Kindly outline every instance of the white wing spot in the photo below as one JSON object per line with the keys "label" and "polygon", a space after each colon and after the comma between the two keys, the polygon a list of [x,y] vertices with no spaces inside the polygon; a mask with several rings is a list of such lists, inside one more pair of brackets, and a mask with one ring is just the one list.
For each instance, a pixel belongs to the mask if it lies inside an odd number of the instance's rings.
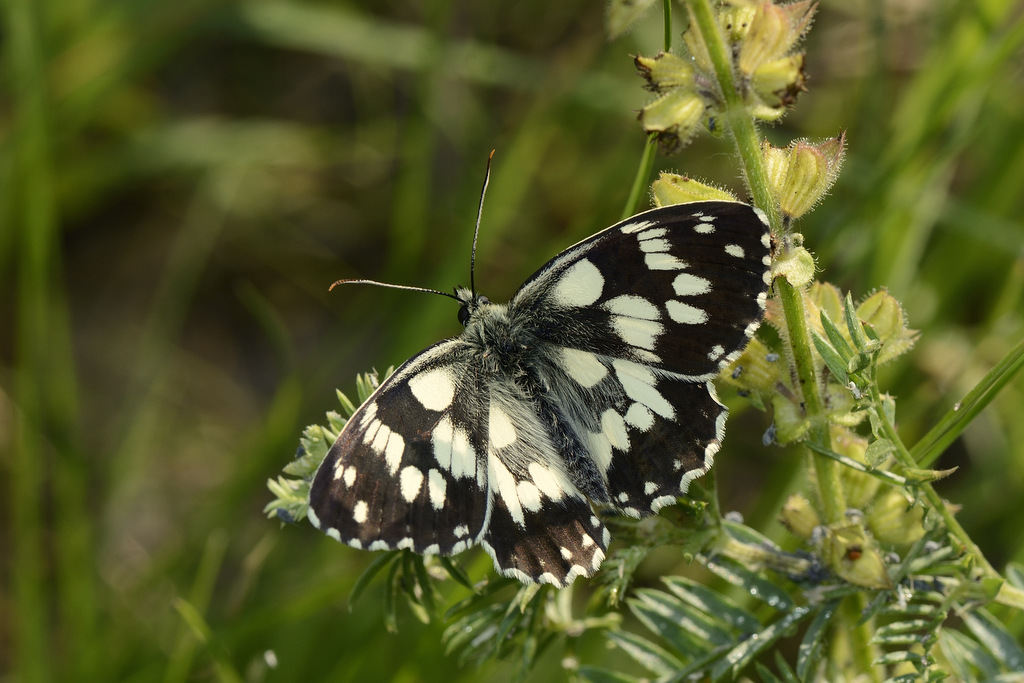
{"label": "white wing spot", "polygon": [[441,472],[435,469],[431,469],[428,474],[428,485],[429,497],[433,508],[439,510],[445,505],[446,499],[446,480]]}
{"label": "white wing spot", "polygon": [[636,402],[643,404],[652,411],[667,419],[673,419],[675,415],[674,407],[668,401],[655,387],[657,380],[653,373],[645,367],[638,364],[622,360],[617,360],[612,363],[615,372],[627,395]]}
{"label": "white wing spot", "polygon": [[554,304],[565,307],[583,307],[591,305],[599,299],[603,290],[604,278],[598,268],[590,260],[584,259],[571,266],[561,275],[551,291],[551,299]]}
{"label": "white wing spot", "polygon": [[703,310],[677,300],[670,300],[666,302],[666,309],[673,320],[682,324],[702,324],[708,321],[708,314]]}
{"label": "white wing spot", "polygon": [[325,530],[325,534],[337,541],[342,542],[341,536],[339,531],[335,528],[329,528]]}
{"label": "white wing spot", "polygon": [[391,434],[390,428],[382,423],[380,423],[380,427],[377,431],[372,443],[370,447],[379,454],[383,454],[389,438]]}
{"label": "white wing spot", "polygon": [[533,483],[525,480],[519,482],[516,487],[517,491],[517,496],[523,508],[531,512],[535,512],[541,509],[542,503],[539,488]]}
{"label": "white wing spot", "polygon": [[449,372],[442,367],[418,373],[409,380],[408,385],[413,395],[425,408],[435,411],[442,411],[451,405],[455,392],[455,385]]}
{"label": "white wing spot", "polygon": [[415,548],[414,540],[410,537],[408,537],[400,540],[395,546],[396,549],[403,549],[414,550]]}
{"label": "white wing spot", "polygon": [[559,501],[565,495],[566,491],[574,490],[572,484],[559,472],[554,471],[537,462],[532,462],[528,467],[528,471],[536,486],[542,494],[553,501]]}
{"label": "white wing spot", "polygon": [[720,345],[715,345],[709,353],[707,357],[711,360],[716,360],[720,358],[724,353],[724,348]]}
{"label": "white wing spot", "polygon": [[705,294],[711,291],[712,287],[710,281],[702,277],[688,273],[681,273],[673,280],[673,285],[676,295],[681,296],[689,296]]}
{"label": "white wing spot", "polygon": [[368,517],[368,506],[366,502],[361,500],[357,502],[353,508],[353,512],[352,513],[354,521],[359,524],[365,523]]}
{"label": "white wing spot", "polygon": [[642,432],[649,430],[654,425],[654,416],[650,409],[640,403],[633,403],[627,411],[624,417],[626,423]]}
{"label": "white wing spot", "polygon": [[563,559],[569,561],[572,557],[572,553],[569,549],[565,547],[560,547],[560,553]]}
{"label": "white wing spot", "polygon": [[644,486],[644,491],[646,495],[650,495],[657,491],[659,487],[655,482],[646,482]]}
{"label": "white wing spot", "polygon": [[603,304],[603,308],[613,314],[648,320],[657,320],[661,317],[658,308],[651,302],[637,295],[631,294],[624,294],[613,298]]}
{"label": "white wing spot", "polygon": [[356,468],[352,466],[348,466],[345,470],[343,477],[343,481],[347,487],[352,487],[355,482],[357,472]]}
{"label": "white wing spot", "polygon": [[715,227],[713,222],[700,222],[694,225],[694,229],[697,233],[704,234],[710,234],[715,231]]}
{"label": "white wing spot", "polygon": [[635,233],[656,224],[652,221],[640,220],[625,225],[620,228],[621,232],[627,234]]}
{"label": "white wing spot", "polygon": [[455,527],[453,531],[454,535],[458,538],[465,537],[469,532],[468,526],[464,524],[460,524]]}
{"label": "white wing spot", "polygon": [[603,433],[613,447],[621,451],[629,450],[629,440],[625,423],[622,416],[613,409],[608,409],[602,415],[601,424]]}
{"label": "white wing spot", "polygon": [[606,472],[610,466],[613,456],[611,443],[606,436],[601,433],[589,432],[588,430],[584,435],[591,459],[598,467],[600,471]]}
{"label": "white wing spot", "polygon": [[615,331],[626,344],[644,349],[651,350],[655,348],[658,336],[664,332],[664,326],[659,322],[624,316],[611,316],[610,322]]}
{"label": "white wing spot", "polygon": [[668,231],[666,227],[657,227],[644,231],[637,235],[637,240],[644,241],[664,237]]}
{"label": "white wing spot", "polygon": [[676,257],[670,254],[662,252],[645,253],[645,264],[649,270],[680,270],[686,268],[687,264]]}
{"label": "white wing spot", "polygon": [[385,460],[389,467],[389,470],[393,473],[397,471],[402,459],[404,451],[404,438],[398,432],[391,432],[384,450]]}
{"label": "white wing spot", "polygon": [[671,245],[667,239],[658,239],[640,240],[639,245],[641,250],[646,253],[655,253],[668,252]]}
{"label": "white wing spot", "polygon": [[422,486],[424,475],[420,470],[413,466],[408,466],[401,470],[400,481],[400,489],[402,497],[408,502],[413,502],[416,498]]}
{"label": "white wing spot", "polygon": [[591,388],[600,382],[608,373],[606,366],[592,353],[575,349],[563,348],[561,352],[561,357],[566,373],[574,380],[585,388]]}
{"label": "white wing spot", "polygon": [[488,482],[492,491],[501,497],[505,504],[512,519],[521,527],[525,526],[525,519],[519,498],[515,479],[510,472],[495,454],[491,453],[488,459]]}
{"label": "white wing spot", "polygon": [[377,431],[381,428],[382,424],[379,420],[374,419],[370,421],[363,438],[363,444],[371,444],[376,437]]}
{"label": "white wing spot", "polygon": [[585,548],[589,547],[595,543],[592,537],[587,534],[582,534],[582,547]]}
{"label": "white wing spot", "polygon": [[489,437],[491,445],[495,449],[499,449],[514,443],[517,437],[515,428],[510,418],[504,411],[492,404],[489,411]]}
{"label": "white wing spot", "polygon": [[742,258],[745,256],[745,252],[741,246],[734,244],[730,244],[725,247],[726,253],[734,257],[738,258]]}
{"label": "white wing spot", "polygon": [[622,503],[628,502],[629,498],[629,496],[627,493],[623,492],[624,493],[620,493],[618,497],[618,501]]}
{"label": "white wing spot", "polygon": [[432,432],[431,438],[434,457],[438,465],[443,469],[451,470],[452,462],[452,453],[454,433],[454,427],[450,419],[446,416],[436,424]]}

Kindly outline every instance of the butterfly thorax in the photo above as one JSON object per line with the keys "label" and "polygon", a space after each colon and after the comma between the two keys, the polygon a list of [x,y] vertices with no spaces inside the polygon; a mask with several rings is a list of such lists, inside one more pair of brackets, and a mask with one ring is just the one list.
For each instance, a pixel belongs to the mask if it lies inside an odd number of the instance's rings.
{"label": "butterfly thorax", "polygon": [[484,365],[484,372],[491,375],[500,375],[521,382],[528,373],[530,350],[534,345],[532,335],[510,317],[508,305],[504,304],[495,304],[480,296],[473,302],[474,306],[464,305],[468,313],[462,338],[476,348]]}

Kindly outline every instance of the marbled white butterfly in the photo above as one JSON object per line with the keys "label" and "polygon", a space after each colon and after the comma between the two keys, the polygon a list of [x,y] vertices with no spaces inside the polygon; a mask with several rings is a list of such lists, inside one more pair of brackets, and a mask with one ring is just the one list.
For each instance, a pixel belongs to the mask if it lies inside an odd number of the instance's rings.
{"label": "marbled white butterfly", "polygon": [[745,203],[706,201],[652,209],[608,228],[563,251],[527,279],[507,304],[494,304],[471,289],[456,288],[463,334],[431,346],[403,364],[353,414],[313,478],[308,519],[331,537],[361,550],[409,549],[419,553],[453,555],[479,543],[492,556],[497,571],[520,580],[566,586],[578,576],[592,576],[604,558],[610,534],[594,512],[593,503],[635,517],[651,514],[685,494],[691,481],[708,470],[723,438],[726,410],[717,399],[712,379],[750,340],[763,315],[770,278],[770,237],[763,214]]}

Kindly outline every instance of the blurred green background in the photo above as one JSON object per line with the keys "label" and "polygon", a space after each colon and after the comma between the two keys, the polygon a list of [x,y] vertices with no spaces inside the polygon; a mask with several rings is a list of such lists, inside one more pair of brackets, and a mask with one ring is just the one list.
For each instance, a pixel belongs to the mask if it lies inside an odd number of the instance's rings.
{"label": "blurred green background", "polygon": [[[262,515],[266,483],[293,455],[302,428],[336,406],[334,388],[352,391],[354,373],[395,364],[458,327],[455,306],[443,298],[359,286],[326,292],[335,278],[362,277],[446,289],[467,282],[471,233],[487,153],[496,149],[478,256],[477,287],[499,301],[556,251],[619,219],[644,143],[634,115],[647,99],[630,57],[661,47],[662,22],[657,8],[622,38],[607,40],[602,2],[368,2],[261,0],[4,0],[0,80],[0,343],[0,678],[13,681],[356,680],[508,680],[507,666],[460,669],[439,644],[443,625],[421,625],[403,611],[398,636],[385,633],[378,585],[348,612],[345,596],[372,555],[343,548],[305,525],[282,528]],[[808,86],[795,111],[765,133],[776,142],[848,132],[849,158],[833,194],[800,225],[826,279],[860,296],[885,285],[903,302],[922,337],[915,351],[888,370],[883,384],[899,397],[898,424],[911,444],[1024,334],[1024,159],[1023,6],[1018,2],[865,2],[824,1],[806,45]],[[1024,558],[1024,382],[1019,377],[936,465],[961,469],[938,486],[995,566]],[[724,509],[741,509],[752,525],[771,530],[797,457],[759,444],[770,417],[749,410],[735,416],[717,468]],[[706,137],[658,165],[743,191],[727,144]],[[597,664],[610,656],[600,641],[580,643],[579,658]],[[537,677],[558,676],[562,651],[554,647],[542,661]],[[464,556],[474,576],[490,570],[486,556]]]}

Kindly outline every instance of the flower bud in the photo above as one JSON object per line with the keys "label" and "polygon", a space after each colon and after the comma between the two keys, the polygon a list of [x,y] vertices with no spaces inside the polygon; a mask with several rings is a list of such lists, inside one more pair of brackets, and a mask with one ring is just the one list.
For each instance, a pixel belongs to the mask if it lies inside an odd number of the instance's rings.
{"label": "flower bud", "polygon": [[782,211],[788,218],[797,218],[809,211],[829,189],[837,176],[843,159],[845,137],[841,135],[817,144],[802,140],[795,141],[785,150],[763,143],[762,149],[769,171],[769,178],[775,195]]}
{"label": "flower bud", "polygon": [[697,201],[714,200],[737,201],[736,197],[728,192],[684,176],[670,173],[662,172],[659,177],[652,185],[652,191],[654,203],[658,207]]}
{"label": "flower bud", "polygon": [[694,70],[690,62],[674,54],[662,52],[654,57],[635,56],[634,62],[640,74],[647,80],[649,89],[659,93],[674,88],[694,89]]}
{"label": "flower bud", "polygon": [[685,143],[696,132],[696,128],[705,112],[704,101],[697,95],[687,90],[676,89],[656,100],[642,109],[639,118],[646,132],[657,132],[659,141],[666,150],[674,150]]}

